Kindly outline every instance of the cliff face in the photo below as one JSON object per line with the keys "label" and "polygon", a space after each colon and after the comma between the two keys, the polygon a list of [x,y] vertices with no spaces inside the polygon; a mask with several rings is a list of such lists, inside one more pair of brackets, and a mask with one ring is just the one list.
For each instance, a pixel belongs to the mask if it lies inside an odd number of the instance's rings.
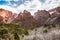
{"label": "cliff face", "polygon": [[[7,22],[12,23],[22,24],[26,25],[28,25],[26,24],[31,25],[36,21],[37,21],[42,24],[44,24],[48,22],[48,23],[51,22],[49,23],[54,23],[55,20],[59,20],[57,18],[60,17],[60,7],[58,7],[53,9],[52,9],[48,11],[44,10],[39,10],[33,14],[35,15],[33,16],[32,17],[31,13],[25,10],[24,11],[19,13],[19,14],[12,13],[12,12],[4,9],[0,9],[0,15],[3,19],[4,23],[7,19]],[[51,13],[51,14],[50,15],[50,13]],[[60,22],[60,21],[59,21],[59,22]]]}
{"label": "cliff face", "polygon": [[38,22],[35,20],[34,19],[30,12],[29,12],[25,10],[24,9],[23,13],[20,12],[17,17],[13,20],[13,23],[22,24],[20,25],[27,26],[32,26],[36,24]]}
{"label": "cliff face", "polygon": [[10,11],[4,9],[0,9],[0,15],[3,19],[3,23],[4,22],[12,23],[10,22],[15,18],[16,14],[15,14]]}
{"label": "cliff face", "polygon": [[0,9],[0,16],[5,17],[3,18],[7,17],[11,17],[12,13],[13,12],[7,11],[9,10]]}
{"label": "cliff face", "polygon": [[60,6],[51,10],[49,10],[49,14],[50,12],[51,14],[50,13],[51,17],[49,21],[50,23],[55,24],[60,24],[59,18],[60,16]]}
{"label": "cliff face", "polygon": [[4,17],[0,16],[0,22],[3,22],[3,18]]}
{"label": "cliff face", "polygon": [[45,23],[48,18],[50,18],[50,15],[48,11],[44,10],[38,10],[34,15],[34,17],[35,19],[43,24]]}

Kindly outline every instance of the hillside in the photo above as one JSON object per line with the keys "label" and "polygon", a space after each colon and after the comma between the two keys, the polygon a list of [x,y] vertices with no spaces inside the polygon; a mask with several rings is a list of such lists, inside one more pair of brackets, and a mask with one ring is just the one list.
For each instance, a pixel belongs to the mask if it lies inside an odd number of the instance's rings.
{"label": "hillside", "polygon": [[13,13],[10,11],[4,9],[0,9],[0,40],[60,40],[60,7],[57,7],[57,8],[46,11],[47,10],[38,10],[38,11],[33,14],[35,15],[31,15],[32,13],[28,12],[30,11],[24,10],[25,11],[18,13],[20,14]]}

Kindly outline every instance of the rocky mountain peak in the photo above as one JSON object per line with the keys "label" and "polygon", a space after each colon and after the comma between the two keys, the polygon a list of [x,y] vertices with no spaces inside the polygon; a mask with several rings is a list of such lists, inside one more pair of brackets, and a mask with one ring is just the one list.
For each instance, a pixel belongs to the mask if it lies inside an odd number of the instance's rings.
{"label": "rocky mountain peak", "polygon": [[4,17],[4,18],[12,15],[12,12],[4,9],[0,9],[0,16]]}
{"label": "rocky mountain peak", "polygon": [[35,16],[35,18],[42,17],[50,17],[50,15],[48,11],[44,10],[39,10],[34,14]]}
{"label": "rocky mountain peak", "polygon": [[31,14],[31,13],[25,10],[24,10],[22,14],[24,16],[30,16]]}
{"label": "rocky mountain peak", "polygon": [[56,8],[56,11],[60,13],[60,6]]}

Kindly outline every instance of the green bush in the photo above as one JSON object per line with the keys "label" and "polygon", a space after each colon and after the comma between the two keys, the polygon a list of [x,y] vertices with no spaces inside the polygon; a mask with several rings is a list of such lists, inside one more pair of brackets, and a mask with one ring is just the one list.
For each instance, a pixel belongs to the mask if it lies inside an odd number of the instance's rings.
{"label": "green bush", "polygon": [[8,34],[8,30],[6,29],[2,29],[1,31],[0,29],[0,34]]}
{"label": "green bush", "polygon": [[5,39],[8,33],[8,30],[7,29],[4,29],[0,30],[0,37],[3,39]]}
{"label": "green bush", "polygon": [[53,27],[55,28],[56,27],[53,23],[52,26]]}
{"label": "green bush", "polygon": [[45,33],[46,33],[49,31],[47,30],[42,31]]}
{"label": "green bush", "polygon": [[20,39],[17,33],[14,33],[14,40],[20,40]]}
{"label": "green bush", "polygon": [[60,27],[57,29],[60,30]]}
{"label": "green bush", "polygon": [[23,33],[23,34],[28,35],[29,35],[28,31],[26,29]]}
{"label": "green bush", "polygon": [[24,35],[21,36],[24,37]]}
{"label": "green bush", "polygon": [[51,29],[51,26],[49,26],[48,29]]}
{"label": "green bush", "polygon": [[46,27],[50,26],[50,24],[44,24],[44,27]]}

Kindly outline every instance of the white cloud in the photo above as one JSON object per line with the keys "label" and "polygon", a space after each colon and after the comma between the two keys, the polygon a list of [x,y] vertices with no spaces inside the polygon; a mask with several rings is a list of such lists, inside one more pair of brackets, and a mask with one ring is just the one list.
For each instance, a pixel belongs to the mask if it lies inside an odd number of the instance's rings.
{"label": "white cloud", "polygon": [[17,9],[22,11],[26,9],[27,10],[31,12],[33,16],[33,13],[39,9],[43,9],[41,8],[41,4],[38,0],[34,0],[32,1],[27,1],[23,4],[22,4],[18,7],[17,8]]}
{"label": "white cloud", "polygon": [[11,6],[4,5],[0,5],[0,9],[1,8],[14,12],[12,13],[18,13],[18,10],[15,8],[9,7]]}
{"label": "white cloud", "polygon": [[[30,2],[28,1],[27,1],[23,4],[22,4],[18,7],[17,8],[17,9],[23,11],[25,9],[31,12],[32,13],[33,13],[37,11],[38,10],[48,10],[56,7],[59,6],[60,2],[60,0],[46,0],[45,3],[42,4],[39,0],[34,0]],[[19,9],[19,8],[20,8],[21,9]],[[32,15],[33,15],[34,14],[32,14]]]}
{"label": "white cloud", "polygon": [[20,1],[18,0],[12,0],[15,1]]}
{"label": "white cloud", "polygon": [[60,5],[60,0],[46,0],[46,2],[42,5],[43,9],[44,9],[48,10],[56,7]]}
{"label": "white cloud", "polygon": [[2,0],[5,1],[13,1],[11,0]]}
{"label": "white cloud", "polygon": [[[43,9],[48,10],[54,8],[60,5],[60,0],[46,0],[43,4],[38,0],[33,0],[31,1],[25,0],[24,4],[22,4],[19,6],[15,8],[13,8],[9,6],[3,7],[4,8],[5,8],[14,12],[19,13],[21,11],[25,10],[25,9],[31,12],[33,16],[33,13],[37,11],[38,10],[45,10]],[[13,5],[16,6],[16,5],[17,4]]]}
{"label": "white cloud", "polygon": [[0,0],[1,1],[20,1],[18,0]]}

